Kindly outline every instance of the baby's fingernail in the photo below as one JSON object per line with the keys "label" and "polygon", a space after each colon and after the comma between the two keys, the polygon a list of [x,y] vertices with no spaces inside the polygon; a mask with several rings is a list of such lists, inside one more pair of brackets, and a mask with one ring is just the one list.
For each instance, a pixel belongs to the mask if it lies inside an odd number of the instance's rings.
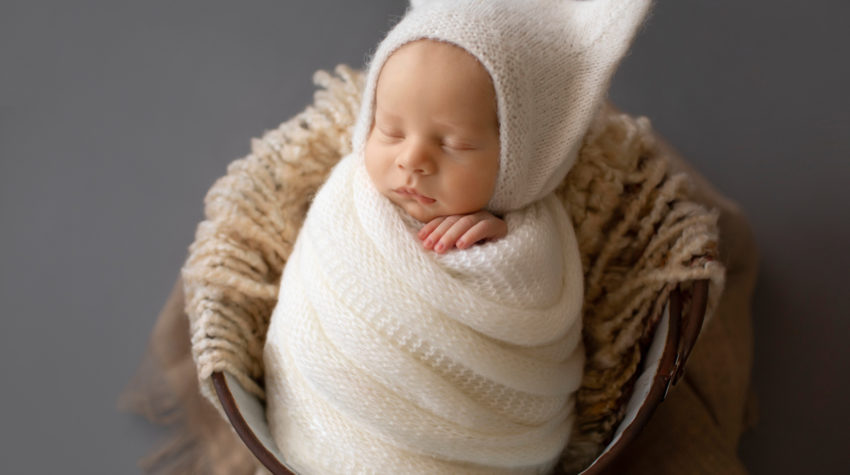
{"label": "baby's fingernail", "polygon": [[432,246],[433,242],[434,241],[430,239],[426,239],[424,242],[424,247],[429,248]]}
{"label": "baby's fingernail", "polygon": [[441,241],[440,243],[436,244],[435,249],[436,251],[441,252],[444,250],[445,246]]}
{"label": "baby's fingernail", "polygon": [[458,240],[460,241],[457,241],[456,245],[459,249],[463,249],[465,246],[466,245],[464,241]]}

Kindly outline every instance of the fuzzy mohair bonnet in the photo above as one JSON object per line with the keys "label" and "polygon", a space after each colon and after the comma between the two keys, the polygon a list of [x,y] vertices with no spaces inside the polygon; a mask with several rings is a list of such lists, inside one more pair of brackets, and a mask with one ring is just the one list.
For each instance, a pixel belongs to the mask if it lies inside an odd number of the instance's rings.
{"label": "fuzzy mohair bonnet", "polygon": [[379,45],[369,64],[362,104],[352,136],[353,152],[362,153],[373,122],[376,85],[380,71],[391,54],[406,43],[422,39],[438,40],[459,46],[477,58],[490,74],[496,93],[500,130],[500,165],[495,190],[486,209],[498,213],[517,210],[545,196],[557,187],[574,163],[584,135],[604,98],[612,75],[648,11],[651,0],[413,0],[406,14]]}

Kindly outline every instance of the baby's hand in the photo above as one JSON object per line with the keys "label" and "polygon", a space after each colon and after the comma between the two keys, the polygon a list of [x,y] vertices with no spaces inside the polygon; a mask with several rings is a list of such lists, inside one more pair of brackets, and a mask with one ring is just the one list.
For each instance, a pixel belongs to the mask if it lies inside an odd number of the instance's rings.
{"label": "baby's hand", "polygon": [[465,249],[480,241],[487,239],[497,239],[503,237],[507,234],[507,226],[505,221],[486,211],[481,211],[465,215],[453,215],[438,217],[430,221],[419,231],[418,236],[426,249],[432,249],[440,255],[455,246],[459,249]]}

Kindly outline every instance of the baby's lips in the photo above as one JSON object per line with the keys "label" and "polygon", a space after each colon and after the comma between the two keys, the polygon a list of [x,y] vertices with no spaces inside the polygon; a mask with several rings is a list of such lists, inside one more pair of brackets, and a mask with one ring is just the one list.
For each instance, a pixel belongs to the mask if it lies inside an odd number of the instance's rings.
{"label": "baby's lips", "polygon": [[410,197],[415,199],[422,204],[433,204],[436,200],[427,196],[423,195],[418,192],[413,188],[404,187],[400,187],[393,190],[395,192],[403,196]]}

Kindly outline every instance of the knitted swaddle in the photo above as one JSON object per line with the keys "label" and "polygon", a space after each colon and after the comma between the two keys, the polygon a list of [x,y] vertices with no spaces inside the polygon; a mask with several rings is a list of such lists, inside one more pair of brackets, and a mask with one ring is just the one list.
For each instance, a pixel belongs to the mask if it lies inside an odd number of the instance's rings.
{"label": "knitted swaddle", "polygon": [[582,275],[579,254],[571,222],[560,201],[551,196],[503,216],[508,226],[507,237],[441,255],[423,249],[416,235],[417,223],[373,188],[359,154],[343,157],[315,198],[282,276],[278,302],[270,321],[264,353],[268,419],[272,434],[288,464],[301,473],[543,473],[553,467],[567,443],[574,419],[574,393],[581,383],[584,354],[581,338]]}

